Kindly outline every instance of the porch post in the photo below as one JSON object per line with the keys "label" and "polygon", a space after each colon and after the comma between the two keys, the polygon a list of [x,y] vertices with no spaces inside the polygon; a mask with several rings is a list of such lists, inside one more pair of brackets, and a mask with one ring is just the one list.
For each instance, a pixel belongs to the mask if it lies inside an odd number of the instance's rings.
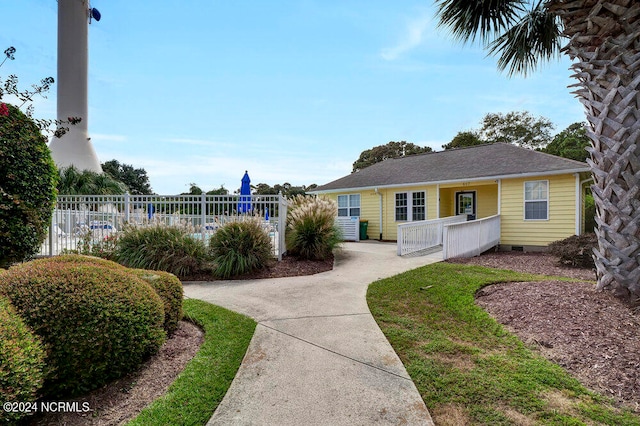
{"label": "porch post", "polygon": [[497,209],[497,214],[500,215],[501,213],[501,179],[499,179],[497,180],[498,188],[497,200],[498,204]]}
{"label": "porch post", "polygon": [[436,219],[439,219],[440,217],[440,184],[437,184],[436,187],[437,194],[436,195]]}

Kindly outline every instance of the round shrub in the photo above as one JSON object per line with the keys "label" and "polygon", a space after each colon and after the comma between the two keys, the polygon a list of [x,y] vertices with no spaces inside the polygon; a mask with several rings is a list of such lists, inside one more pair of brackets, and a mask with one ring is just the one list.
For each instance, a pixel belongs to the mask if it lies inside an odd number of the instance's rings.
{"label": "round shrub", "polygon": [[47,364],[50,369],[45,376],[43,395],[51,397],[73,396],[98,387],[133,370],[148,356],[156,351],[167,337],[162,327],[164,320],[164,312],[162,300],[149,285],[123,268],[104,266],[88,261],[57,260],[53,258],[37,260],[13,266],[2,276],[0,292],[7,296],[27,325],[44,341],[48,348]]}
{"label": "round shrub", "polygon": [[49,260],[52,262],[63,262],[85,263],[110,268],[120,269],[128,272],[143,280],[153,288],[163,302],[164,308],[164,328],[168,336],[172,335],[183,315],[182,311],[183,287],[179,279],[173,274],[162,271],[154,271],[139,269],[131,269],[112,261],[97,257],[91,256],[72,254],[66,254],[53,257]]}
{"label": "round shrub", "polygon": [[113,258],[117,262],[128,267],[141,269],[166,271],[178,276],[186,276],[200,271],[206,267],[208,260],[206,245],[198,239],[192,236],[185,230],[175,226],[166,226],[159,223],[143,227],[126,227],[118,238]]}
{"label": "round shrub", "polygon": [[251,272],[264,267],[272,257],[271,241],[267,232],[262,226],[259,220],[251,218],[243,221],[227,223],[216,231],[210,239],[209,245],[214,261],[214,274],[224,279]]}
{"label": "round shrub", "polygon": [[337,215],[337,203],[330,199],[299,195],[289,201],[289,209],[287,213],[287,226],[285,238],[288,252],[293,255],[303,259],[316,260],[323,260],[332,255],[334,249],[341,241],[341,232],[334,222]]}
{"label": "round shrub", "polygon": [[44,137],[34,122],[17,108],[8,104],[8,115],[0,114],[0,174],[0,267],[5,267],[13,263],[25,260],[37,253],[50,223],[56,195],[57,171]]}
{"label": "round shrub", "polygon": [[[7,298],[0,296],[0,402],[34,402],[37,398],[37,393],[42,385],[45,354],[41,341],[23,322]],[[16,421],[24,415],[20,413],[0,410],[0,423],[5,424]]]}
{"label": "round shrub", "polygon": [[169,337],[177,330],[178,323],[183,317],[182,305],[183,299],[183,286],[179,279],[174,275],[170,273],[162,271],[153,271],[138,269],[132,270],[132,272],[151,286],[162,300],[164,304],[164,329]]}

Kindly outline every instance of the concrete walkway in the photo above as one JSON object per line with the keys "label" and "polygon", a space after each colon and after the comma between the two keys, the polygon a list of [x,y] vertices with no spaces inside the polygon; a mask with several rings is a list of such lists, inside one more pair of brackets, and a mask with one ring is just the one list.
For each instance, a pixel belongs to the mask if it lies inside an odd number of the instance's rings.
{"label": "concrete walkway", "polygon": [[433,425],[426,407],[403,365],[372,317],[366,302],[366,289],[372,281],[442,260],[442,252],[420,257],[404,258],[397,257],[395,244],[374,242],[344,243],[337,256],[334,270],[312,276],[242,281],[223,281],[207,283],[184,283],[186,297],[200,299],[250,316],[259,323],[241,366],[229,390],[208,424],[213,425],[358,425],[384,424]]}

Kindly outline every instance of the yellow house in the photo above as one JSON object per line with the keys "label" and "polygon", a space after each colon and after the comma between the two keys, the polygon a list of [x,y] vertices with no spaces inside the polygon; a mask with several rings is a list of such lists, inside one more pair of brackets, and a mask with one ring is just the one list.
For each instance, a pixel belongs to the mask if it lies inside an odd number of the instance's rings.
{"label": "yellow house", "polygon": [[589,176],[589,167],[583,163],[503,143],[495,143],[459,149],[389,159],[316,188],[313,193],[327,196],[337,201],[340,215],[368,221],[367,238],[396,241],[398,234],[398,225],[409,222],[436,219],[463,214],[470,220],[500,215],[500,245],[502,249],[533,250],[544,248],[551,242],[581,233],[582,221],[583,187]]}

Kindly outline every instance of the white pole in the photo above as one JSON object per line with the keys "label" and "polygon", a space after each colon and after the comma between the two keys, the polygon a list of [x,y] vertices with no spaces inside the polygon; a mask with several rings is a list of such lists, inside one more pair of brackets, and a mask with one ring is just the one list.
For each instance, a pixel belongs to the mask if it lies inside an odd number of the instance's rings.
{"label": "white pole", "polygon": [[89,6],[87,0],[58,0],[58,45],[57,88],[57,119],[65,121],[70,117],[79,117],[83,120],[75,125],[69,125],[69,131],[60,138],[53,138],[49,147],[54,161],[59,167],[75,166],[78,170],[88,170],[103,173],[95,151],[88,136],[88,20]]}

